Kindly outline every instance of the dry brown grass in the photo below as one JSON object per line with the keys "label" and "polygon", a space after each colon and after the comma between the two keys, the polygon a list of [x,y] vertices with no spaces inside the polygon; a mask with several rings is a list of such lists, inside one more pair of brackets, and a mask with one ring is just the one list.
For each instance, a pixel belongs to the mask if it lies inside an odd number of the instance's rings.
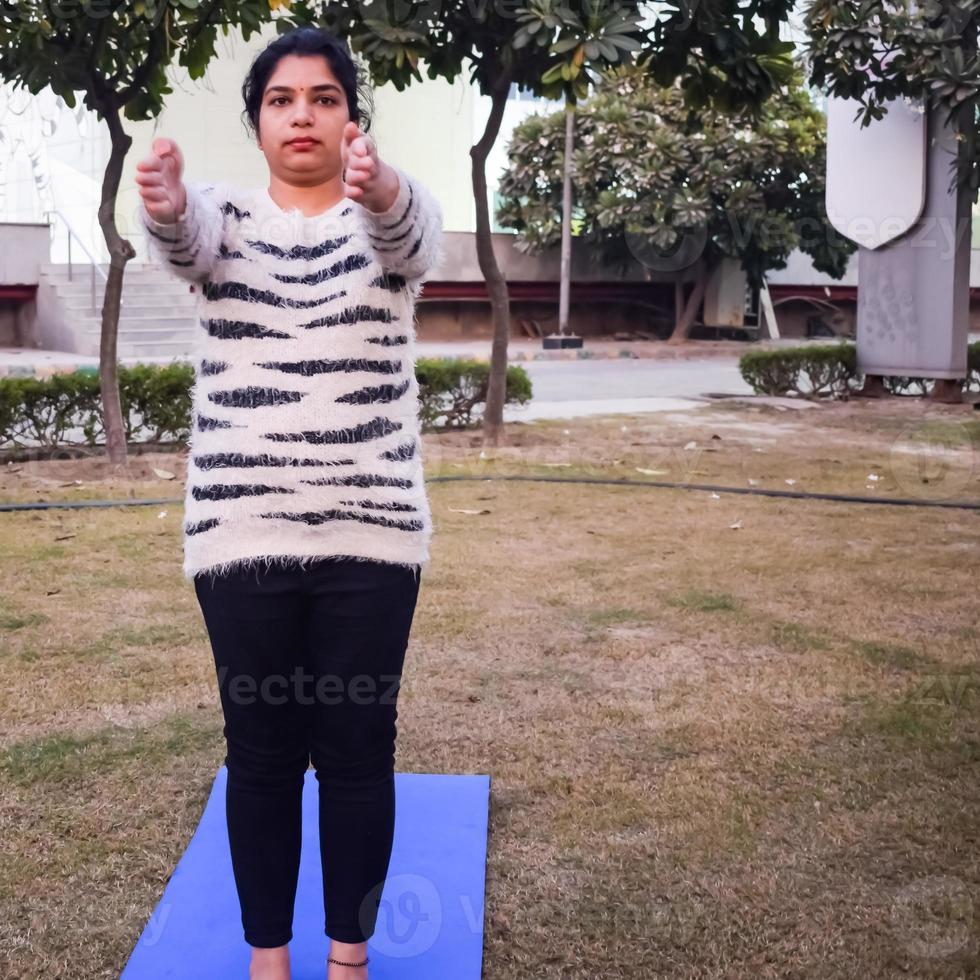
{"label": "dry brown grass", "polygon": [[[430,488],[436,531],[407,658],[399,712],[399,770],[492,774],[485,959],[488,978],[949,978],[975,976],[978,969],[980,748],[980,637],[976,598],[980,513],[963,510],[868,506],[620,486],[499,481],[433,483]],[[12,978],[117,976],[195,826],[224,751],[212,661],[193,591],[180,577],[179,507],[0,514],[0,653],[5,679],[0,702],[0,826],[6,854],[0,873],[0,975]],[[512,426],[512,445],[481,458],[470,433],[426,437],[428,475],[585,474],[643,479],[636,467],[668,471],[649,479],[763,486],[848,493],[980,500],[979,431],[966,408],[882,401],[787,412],[732,402],[694,412]],[[159,455],[120,475],[97,463],[17,464],[3,476],[4,499],[181,495],[182,459]],[[159,481],[150,464],[176,472],[178,481]]]}

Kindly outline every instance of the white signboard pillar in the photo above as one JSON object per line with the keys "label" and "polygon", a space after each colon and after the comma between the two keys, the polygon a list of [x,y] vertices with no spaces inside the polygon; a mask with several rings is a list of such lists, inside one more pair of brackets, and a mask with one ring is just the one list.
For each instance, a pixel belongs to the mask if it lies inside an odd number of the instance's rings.
{"label": "white signboard pillar", "polygon": [[950,190],[950,165],[960,146],[951,127],[943,126],[941,112],[924,114],[898,100],[889,105],[886,117],[863,128],[854,120],[856,102],[832,99],[828,119],[827,211],[834,228],[859,244],[858,277],[857,363],[873,388],[882,376],[911,376],[937,379],[934,395],[961,400],[959,385],[950,383],[966,377],[969,322],[969,275],[972,215],[968,191]]}

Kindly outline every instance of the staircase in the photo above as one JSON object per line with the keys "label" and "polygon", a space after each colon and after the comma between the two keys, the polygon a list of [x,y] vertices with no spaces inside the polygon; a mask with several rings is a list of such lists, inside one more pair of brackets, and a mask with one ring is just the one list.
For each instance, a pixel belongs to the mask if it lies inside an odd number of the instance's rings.
{"label": "staircase", "polygon": [[[117,339],[119,359],[189,359],[200,331],[196,311],[198,292],[191,292],[192,284],[176,278],[158,265],[131,262],[125,268]],[[73,337],[74,353],[98,357],[100,345],[102,306],[106,281],[99,275],[95,274],[95,310],[92,309],[92,271],[90,265],[75,263],[69,279],[69,265],[47,263],[40,266],[39,290],[47,290],[48,308],[64,323],[66,335]]]}

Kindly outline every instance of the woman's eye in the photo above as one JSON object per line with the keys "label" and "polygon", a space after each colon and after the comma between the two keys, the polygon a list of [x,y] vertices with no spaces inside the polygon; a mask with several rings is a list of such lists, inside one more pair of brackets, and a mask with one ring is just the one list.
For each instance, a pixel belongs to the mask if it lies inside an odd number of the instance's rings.
{"label": "woman's eye", "polygon": [[[273,98],[270,103],[271,105],[275,105],[279,103],[288,101],[287,97],[281,96]],[[332,97],[325,96],[321,96],[320,99],[324,99],[331,103],[335,103],[336,99],[335,101]]]}

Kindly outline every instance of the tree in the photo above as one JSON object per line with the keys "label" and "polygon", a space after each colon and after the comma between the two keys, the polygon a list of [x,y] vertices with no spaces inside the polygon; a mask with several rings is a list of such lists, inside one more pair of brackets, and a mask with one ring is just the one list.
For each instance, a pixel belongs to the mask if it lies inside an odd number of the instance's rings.
{"label": "tree", "polygon": [[860,105],[857,115],[865,126],[884,116],[889,101],[900,98],[915,100],[928,110],[945,113],[945,124],[955,126],[963,151],[951,161],[952,183],[968,187],[975,203],[980,187],[980,61],[978,57],[978,33],[980,29],[980,5],[973,0],[922,0],[916,4],[903,0],[815,0],[806,7],[805,21],[809,37],[806,50],[812,84],[838,97],[855,99]]}
{"label": "tree", "polygon": [[111,149],[102,184],[99,220],[110,258],[102,311],[100,350],[100,375],[107,453],[112,464],[126,463],[127,451],[117,378],[117,341],[118,319],[125,264],[137,254],[130,242],[119,234],[115,219],[116,201],[124,160],[133,140],[123,129],[122,118],[139,121],[157,117],[169,92],[166,70],[176,58],[192,79],[200,78],[214,55],[218,28],[227,36],[230,27],[241,28],[245,41],[267,21],[280,4],[277,0],[148,0],[79,5],[71,0],[57,4],[25,1],[4,3],[0,9],[0,77],[36,94],[48,86],[71,107],[76,106],[76,93],[83,93],[83,104],[101,118],[109,128]]}
{"label": "tree", "polygon": [[[616,15],[636,15],[649,6],[629,0],[584,0],[578,34],[574,25],[561,19],[557,0],[502,3],[448,0],[433,4],[393,3],[300,0],[291,7],[295,17],[315,19],[347,40],[368,61],[375,84],[391,83],[399,90],[423,79],[419,65],[424,64],[428,78],[452,81],[467,67],[471,81],[492,103],[483,136],[471,148],[471,176],[476,208],[476,245],[492,308],[493,338],[489,387],[483,423],[484,445],[500,445],[503,439],[503,411],[510,321],[508,288],[493,254],[485,162],[497,138],[512,83],[540,95],[566,90],[585,95],[588,69],[604,67],[612,61],[608,37],[591,37],[592,17],[612,24]],[[693,106],[711,100],[727,106],[759,105],[771,94],[788,65],[789,43],[779,41],[779,24],[786,20],[795,0],[713,0],[709,3],[672,0],[657,5],[651,22],[635,31],[613,32],[639,41],[651,75],[665,86],[682,75],[685,96]],[[578,58],[578,74],[573,78],[570,66]],[[533,40],[539,31],[546,44]]]}
{"label": "tree", "polygon": [[570,287],[572,201],[572,157],[574,146],[575,108],[578,100],[587,94],[590,83],[598,78],[599,68],[629,60],[631,53],[643,50],[638,37],[641,19],[637,11],[623,12],[612,6],[593,8],[583,20],[567,6],[539,1],[518,15],[523,27],[514,40],[515,47],[533,44],[561,57],[541,78],[543,93],[552,98],[563,93],[565,100],[565,131],[564,135],[559,320],[559,334],[565,334],[568,323]]}
{"label": "tree", "polygon": [[[785,267],[789,252],[798,247],[811,256],[817,268],[839,279],[855,246],[832,229],[825,211],[825,119],[811,101],[798,72],[756,112],[725,112],[711,107],[690,111],[679,83],[662,89],[640,65],[609,71],[593,97],[579,107],[579,147],[572,158],[582,242],[591,246],[595,261],[624,269],[641,257],[653,264],[661,257],[669,262],[684,241],[699,245],[694,288],[682,310],[679,305],[671,342],[686,340],[712,273],[724,256],[739,258],[751,285],[759,287],[767,270]],[[502,179],[498,222],[519,232],[517,247],[531,253],[556,246],[562,193],[561,112],[528,118],[515,129],[509,148],[510,167]]]}

